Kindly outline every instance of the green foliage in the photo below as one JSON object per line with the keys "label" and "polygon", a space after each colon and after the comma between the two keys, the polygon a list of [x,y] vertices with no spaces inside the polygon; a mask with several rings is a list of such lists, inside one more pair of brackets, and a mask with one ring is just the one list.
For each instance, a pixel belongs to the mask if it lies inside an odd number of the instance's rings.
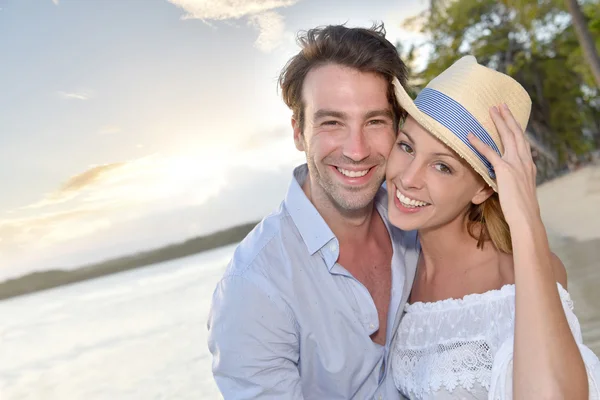
{"label": "green foliage", "polygon": [[[563,0],[433,0],[429,11],[418,17],[422,23],[422,30],[430,39],[427,45],[430,54],[426,68],[415,76],[423,86],[462,56],[468,54],[474,55],[480,63],[510,75],[520,82],[532,97],[533,105],[529,129],[533,135],[556,150],[563,162],[569,154],[580,154],[600,144],[600,111],[599,90],[595,87],[592,75],[585,61]],[[600,0],[586,0],[581,5],[588,21],[591,33],[600,49]]]}

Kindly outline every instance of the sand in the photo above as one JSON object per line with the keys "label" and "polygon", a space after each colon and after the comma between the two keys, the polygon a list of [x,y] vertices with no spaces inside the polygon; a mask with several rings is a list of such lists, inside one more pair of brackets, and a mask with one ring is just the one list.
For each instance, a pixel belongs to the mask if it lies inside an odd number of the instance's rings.
{"label": "sand", "polygon": [[568,280],[568,289],[574,302],[576,314],[581,324],[585,344],[593,350],[595,354],[600,355],[600,165],[591,165],[542,185],[537,189],[542,215],[553,251],[559,256],[567,268]]}

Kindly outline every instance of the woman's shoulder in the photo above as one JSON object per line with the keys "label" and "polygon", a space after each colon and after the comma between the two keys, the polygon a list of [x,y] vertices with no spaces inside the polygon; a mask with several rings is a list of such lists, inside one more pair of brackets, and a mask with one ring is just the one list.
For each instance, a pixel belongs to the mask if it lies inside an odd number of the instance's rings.
{"label": "woman's shoulder", "polygon": [[[514,332],[515,300],[515,284],[506,284],[500,288],[482,293],[470,294],[459,299],[449,299],[433,302],[416,302],[405,306],[405,311],[398,330],[398,343],[402,346],[411,346],[423,348],[436,345],[441,342],[466,341],[477,339],[482,339],[494,346],[511,337]],[[565,310],[573,311],[573,304],[569,294],[559,281],[557,287]]]}
{"label": "woman's shoulder", "polygon": [[[514,306],[515,288],[515,284],[506,284],[498,289],[489,290],[482,293],[477,293],[469,294],[461,298],[452,298],[431,302],[415,302],[411,304],[406,304],[404,311],[409,314],[428,313],[439,313],[443,314],[449,311],[467,312],[471,314],[477,311],[487,311],[489,307],[500,306],[506,303],[512,303]],[[559,275],[562,269],[565,279],[557,280],[557,289],[563,303],[572,305],[571,299],[566,287],[566,273],[560,259],[555,258],[560,265],[555,266],[555,275]],[[489,317],[495,317],[493,314]]]}
{"label": "woman's shoulder", "polygon": [[406,305],[405,310],[408,313],[426,313],[444,312],[454,310],[468,310],[493,303],[497,303],[514,297],[514,284],[504,284],[501,288],[486,291],[482,293],[478,293],[468,294],[461,298],[452,298],[431,302],[416,302]]}

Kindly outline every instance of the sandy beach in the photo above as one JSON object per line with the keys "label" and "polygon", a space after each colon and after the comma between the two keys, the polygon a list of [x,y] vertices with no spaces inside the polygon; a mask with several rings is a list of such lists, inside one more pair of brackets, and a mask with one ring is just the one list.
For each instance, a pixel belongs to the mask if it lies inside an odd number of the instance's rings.
{"label": "sandy beach", "polygon": [[584,341],[596,354],[600,354],[600,165],[591,165],[539,186],[538,194],[542,215],[552,248],[565,264],[568,275],[568,289],[574,302],[575,312],[581,324]]}

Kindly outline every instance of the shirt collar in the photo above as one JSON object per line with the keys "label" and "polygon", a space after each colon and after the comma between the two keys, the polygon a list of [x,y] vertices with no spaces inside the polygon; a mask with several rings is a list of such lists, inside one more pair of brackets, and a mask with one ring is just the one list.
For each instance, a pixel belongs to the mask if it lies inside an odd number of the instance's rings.
{"label": "shirt collar", "polygon": [[374,202],[376,209],[379,213],[389,230],[388,211],[388,203],[387,188],[385,180],[382,185],[378,190],[376,194]]}
{"label": "shirt collar", "polygon": [[[313,255],[320,250],[327,246],[326,250],[322,251],[322,255],[329,269],[331,269],[339,257],[339,244],[337,239],[325,221],[314,206],[307,197],[301,188],[308,176],[308,168],[306,163],[295,168],[293,174],[293,178],[288,189],[284,202],[286,208],[298,230],[310,254]],[[390,227],[387,218],[388,203],[385,185],[378,190],[375,199],[375,206],[385,223],[389,231]]]}
{"label": "shirt collar", "polygon": [[293,178],[288,189],[284,202],[287,209],[302,238],[305,243],[310,254],[313,255],[333,239],[336,239],[333,233],[317,210],[307,197],[302,189],[302,187],[308,175],[308,168],[306,163],[295,168],[293,174]]}

